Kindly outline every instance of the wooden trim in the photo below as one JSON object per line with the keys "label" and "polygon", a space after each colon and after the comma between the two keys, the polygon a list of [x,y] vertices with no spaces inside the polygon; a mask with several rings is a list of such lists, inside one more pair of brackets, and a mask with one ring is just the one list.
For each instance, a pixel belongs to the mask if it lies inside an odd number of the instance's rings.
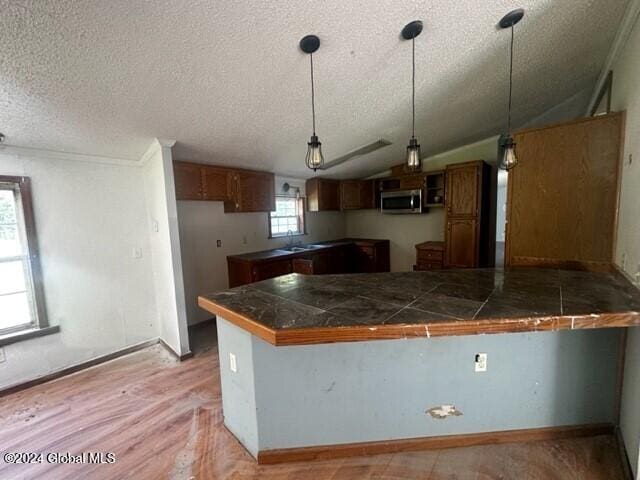
{"label": "wooden trim", "polygon": [[587,271],[592,272],[611,272],[613,268],[611,262],[591,261],[561,260],[562,259],[521,256],[514,256],[510,258],[509,266],[532,267]]}
{"label": "wooden trim", "polygon": [[223,318],[275,346],[303,345],[318,344],[427,337],[454,336],[505,333],[607,328],[640,326],[640,312],[605,313],[597,315],[588,314],[571,316],[537,316],[522,318],[505,318],[474,320],[435,321],[431,323],[405,324],[366,325],[343,327],[321,327],[278,329],[272,329],[252,319],[231,310],[203,297],[198,297],[198,305],[207,311]]}
{"label": "wooden trim", "polygon": [[464,434],[381,441],[317,446],[307,447],[264,450],[258,452],[257,460],[259,464],[273,464],[289,462],[308,461],[402,452],[475,446],[481,445],[550,440],[610,434],[614,432],[614,426],[610,424],[590,424],[586,425],[551,427]]}
{"label": "wooden trim", "polygon": [[217,304],[209,299],[199,296],[198,299],[198,305],[205,310],[218,316],[218,315],[222,317],[226,320],[241,328],[274,345],[276,344],[275,331],[261,324],[260,323]]}
{"label": "wooden trim", "polygon": [[158,343],[162,345],[165,349],[177,359],[180,361],[183,361],[193,357],[193,352],[190,351],[184,354],[180,355],[168,344],[161,338],[159,338]]}
{"label": "wooden trim", "polygon": [[77,372],[109,361],[149,347],[158,344],[159,339],[154,339],[145,341],[129,347],[73,365],[51,373],[24,382],[20,382],[0,389],[0,398],[47,382],[49,382]]}
{"label": "wooden trim", "polygon": [[598,120],[602,120],[622,115],[622,112],[610,112],[610,113],[594,117],[584,117],[574,120],[570,121],[558,122],[535,127],[525,128],[516,130],[511,134],[514,136],[544,130],[551,129],[562,126],[568,126],[577,124],[584,123],[592,122]]}

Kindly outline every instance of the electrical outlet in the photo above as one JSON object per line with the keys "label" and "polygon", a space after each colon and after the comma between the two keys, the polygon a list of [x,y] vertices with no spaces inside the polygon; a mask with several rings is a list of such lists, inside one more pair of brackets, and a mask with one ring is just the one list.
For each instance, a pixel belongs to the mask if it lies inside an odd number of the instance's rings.
{"label": "electrical outlet", "polygon": [[245,235],[243,235],[242,240],[243,244],[246,245],[247,243],[247,236]]}
{"label": "electrical outlet", "polygon": [[143,254],[142,248],[140,247],[135,247],[133,250],[133,257],[134,259],[138,259],[142,258]]}
{"label": "electrical outlet", "polygon": [[628,159],[628,165],[631,165],[633,160],[632,154],[629,154]]}
{"label": "electrical outlet", "polygon": [[475,355],[475,372],[486,372],[487,370],[487,356],[489,356],[485,353],[479,353]]}
{"label": "electrical outlet", "polygon": [[235,354],[231,353],[229,353],[229,360],[230,370],[235,373],[237,373],[237,363]]}
{"label": "electrical outlet", "polygon": [[222,242],[221,240],[217,240],[216,243],[217,248],[220,248],[222,246]]}
{"label": "electrical outlet", "polygon": [[622,270],[625,270],[626,266],[626,262],[627,256],[626,252],[624,252],[621,257],[621,266]]}
{"label": "electrical outlet", "polygon": [[6,361],[6,357],[5,355],[4,348],[0,348],[0,363],[2,363]]}

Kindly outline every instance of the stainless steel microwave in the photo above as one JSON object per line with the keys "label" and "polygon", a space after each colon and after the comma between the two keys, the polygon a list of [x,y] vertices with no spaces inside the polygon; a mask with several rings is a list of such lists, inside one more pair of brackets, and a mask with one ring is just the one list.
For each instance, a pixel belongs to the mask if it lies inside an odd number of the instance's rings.
{"label": "stainless steel microwave", "polygon": [[399,214],[422,213],[422,190],[418,189],[413,190],[408,190],[381,192],[381,212],[385,213]]}

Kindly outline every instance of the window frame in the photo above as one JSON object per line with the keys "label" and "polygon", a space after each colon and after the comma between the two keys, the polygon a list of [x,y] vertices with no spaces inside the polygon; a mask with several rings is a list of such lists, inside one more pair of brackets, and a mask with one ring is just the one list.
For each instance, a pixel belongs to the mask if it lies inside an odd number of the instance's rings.
{"label": "window frame", "polygon": [[[27,259],[31,276],[30,280],[31,294],[34,304],[33,312],[34,316],[29,323],[1,329],[0,334],[2,338],[22,335],[26,332],[50,329],[46,312],[43,282],[33,208],[30,177],[20,176],[10,176],[0,175],[0,189],[5,190],[11,190],[18,193],[18,216],[21,212],[26,241]],[[5,343],[0,340],[0,345]]]}
{"label": "window frame", "polygon": [[[292,236],[300,236],[307,235],[306,212],[306,198],[302,196],[297,197],[286,195],[274,195],[277,203],[278,198],[291,199],[295,200],[297,203],[298,232],[293,234]],[[272,231],[272,214],[275,210],[267,213],[268,223],[269,239],[276,238],[284,238],[288,236],[287,233],[278,233],[274,234]]]}

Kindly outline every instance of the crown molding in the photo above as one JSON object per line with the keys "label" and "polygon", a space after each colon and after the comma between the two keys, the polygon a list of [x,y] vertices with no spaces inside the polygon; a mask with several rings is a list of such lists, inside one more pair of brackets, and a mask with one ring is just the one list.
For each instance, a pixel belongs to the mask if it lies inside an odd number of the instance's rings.
{"label": "crown molding", "polygon": [[130,166],[134,166],[138,165],[138,161],[129,159],[77,153],[59,151],[19,146],[7,144],[2,144],[0,147],[0,154],[13,155],[23,157],[40,158],[50,160],[60,160],[82,162],[96,163],[113,165]]}
{"label": "crown molding", "polygon": [[640,15],[640,0],[631,0],[628,5],[615,37],[596,84],[585,114],[587,117],[594,107],[599,93],[603,87],[607,77],[608,73],[613,67],[625,45]]}

